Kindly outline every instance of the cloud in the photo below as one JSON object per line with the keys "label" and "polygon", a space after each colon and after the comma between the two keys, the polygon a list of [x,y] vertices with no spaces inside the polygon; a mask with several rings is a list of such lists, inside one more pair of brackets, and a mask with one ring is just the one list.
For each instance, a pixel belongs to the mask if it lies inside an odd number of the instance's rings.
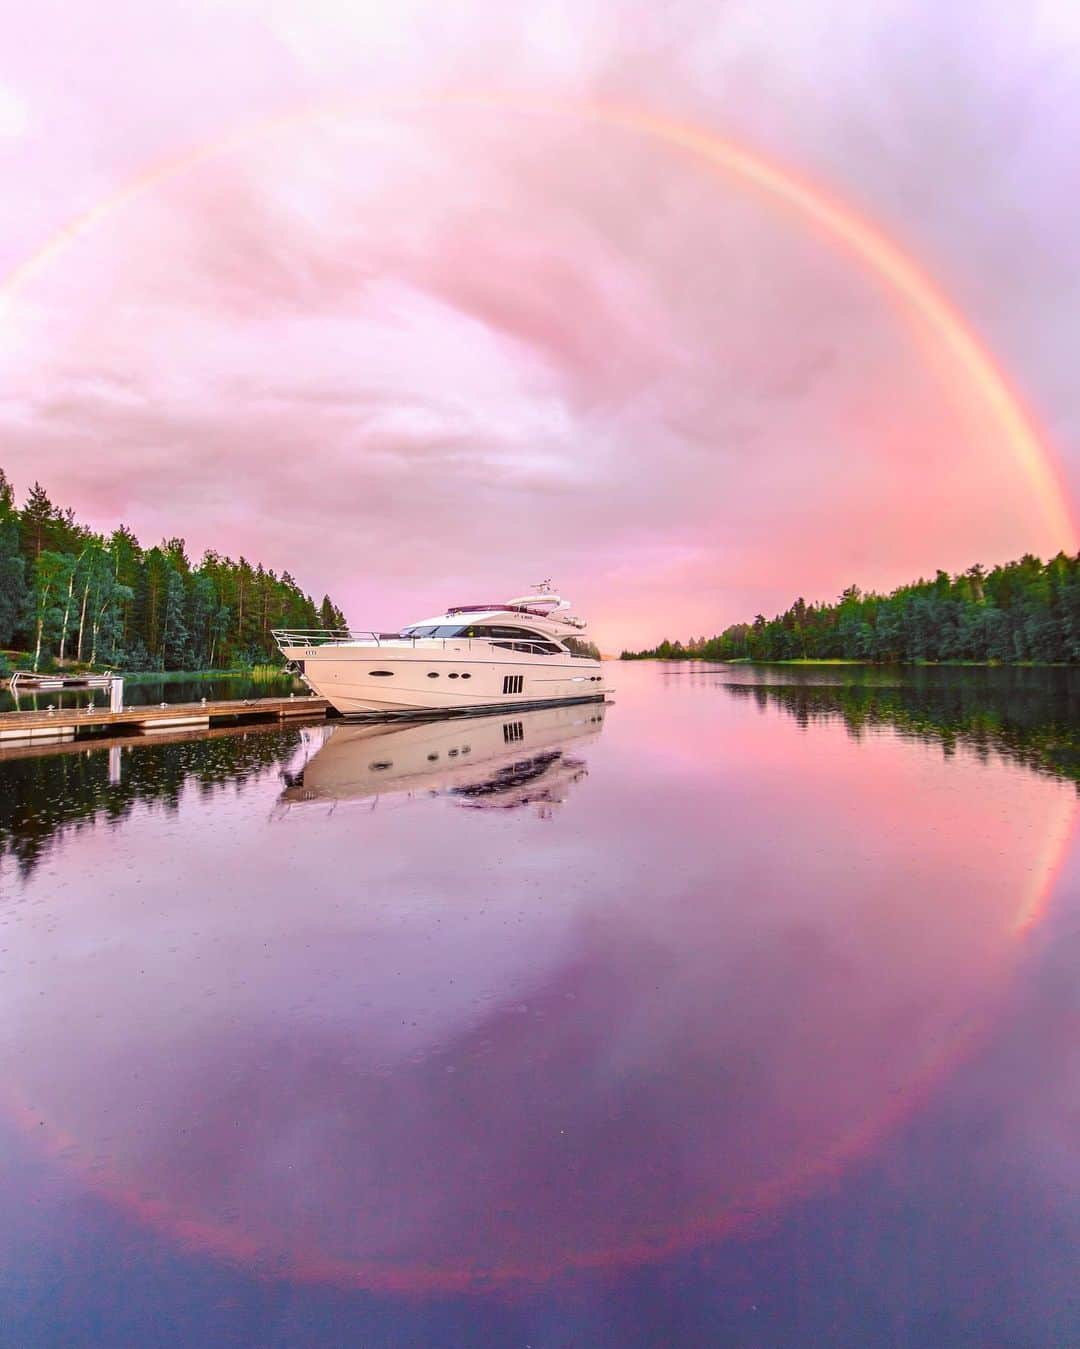
{"label": "cloud", "polygon": [[13,87],[0,80],[0,140],[16,140],[25,136],[29,127],[29,114],[26,104]]}
{"label": "cloud", "polygon": [[659,18],[648,6],[543,4],[524,13],[479,2],[445,11],[417,1],[401,7],[162,5],[127,28],[108,3],[96,26],[75,23],[65,84],[39,55],[41,16],[20,15],[10,39],[24,89],[51,129],[46,143],[11,151],[29,208],[0,238],[0,257],[20,258],[62,221],[161,156],[258,116],[336,99],[341,116],[298,121],[210,160],[120,212],[57,259],[22,296],[0,358],[0,419],[5,467],[22,487],[35,477],[102,528],[123,513],[136,528],[290,567],[311,590],[332,590],[355,621],[396,626],[439,577],[475,594],[552,572],[595,615],[607,645],[707,629],[849,584],[891,585],[924,571],[1053,547],[1041,508],[1000,434],[883,288],[802,223],[741,186],[639,137],[572,118],[440,102],[393,112],[379,91],[494,87],[637,103],[718,127],[815,176],[880,219],[942,278],[1064,441],[1080,424],[1070,364],[1080,246],[1063,223],[1059,190],[1076,128],[1074,20],[1050,6],[1033,23],[1004,7],[979,8],[977,42],[967,21],[909,4],[784,6],[675,4]]}

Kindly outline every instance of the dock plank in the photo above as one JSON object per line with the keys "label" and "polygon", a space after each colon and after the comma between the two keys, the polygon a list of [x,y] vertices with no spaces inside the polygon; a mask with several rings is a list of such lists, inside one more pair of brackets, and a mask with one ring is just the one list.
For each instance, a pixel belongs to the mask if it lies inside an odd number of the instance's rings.
{"label": "dock plank", "polygon": [[59,738],[69,738],[88,731],[103,731],[110,728],[157,729],[225,720],[272,720],[295,716],[325,715],[329,706],[328,700],[311,695],[300,695],[292,697],[220,700],[126,707],[120,711],[92,706],[0,712],[0,740],[33,739],[54,734]]}
{"label": "dock plank", "polygon": [[[171,730],[161,730],[152,736],[121,728],[117,733],[104,733],[85,738],[49,739],[35,740],[27,738],[0,741],[0,764],[45,756],[107,751],[115,748],[128,749],[180,743],[189,744],[269,730],[280,722],[233,721],[209,727],[178,726]],[[314,711],[307,720],[301,717],[288,719],[287,725],[321,725],[324,719],[323,712]]]}

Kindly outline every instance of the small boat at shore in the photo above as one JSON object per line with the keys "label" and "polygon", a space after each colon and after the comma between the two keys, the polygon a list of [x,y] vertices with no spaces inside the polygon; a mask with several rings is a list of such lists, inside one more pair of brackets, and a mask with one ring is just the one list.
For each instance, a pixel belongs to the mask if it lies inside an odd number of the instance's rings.
{"label": "small boat at shore", "polygon": [[110,688],[114,678],[111,673],[65,675],[53,673],[37,673],[17,670],[8,681],[12,693],[27,691],[54,691]]}
{"label": "small boat at shore", "polygon": [[273,630],[279,648],[308,687],[345,717],[406,719],[422,716],[476,714],[603,700],[601,663],[585,643],[586,622],[570,613],[570,603],[543,584],[532,593],[499,603],[455,606],[389,634],[354,630]]}

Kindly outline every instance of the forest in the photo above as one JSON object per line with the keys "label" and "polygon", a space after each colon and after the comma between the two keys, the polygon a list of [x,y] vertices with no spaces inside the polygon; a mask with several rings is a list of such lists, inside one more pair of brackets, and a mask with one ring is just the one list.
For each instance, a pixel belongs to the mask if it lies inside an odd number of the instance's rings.
{"label": "forest", "polygon": [[683,659],[724,661],[849,660],[880,664],[946,662],[1069,664],[1080,662],[1080,557],[1060,553],[1045,563],[1031,554],[988,570],[977,564],[954,576],[939,570],[933,580],[921,579],[884,595],[849,586],[834,603],[808,604],[800,597],[784,612],[769,620],[759,613],[751,622],[731,625],[715,636],[673,642],[666,639],[655,648],[638,652],[622,651],[622,659]]}
{"label": "forest", "polygon": [[345,627],[344,614],[326,595],[318,606],[288,574],[208,550],[197,564],[188,559],[184,539],[176,537],[146,549],[123,523],[106,536],[80,525],[71,509],[55,506],[42,486],[36,482],[21,509],[16,506],[10,481],[0,468],[0,661],[36,670],[85,666],[114,666],[125,671],[235,669],[281,660],[271,633],[273,627]]}

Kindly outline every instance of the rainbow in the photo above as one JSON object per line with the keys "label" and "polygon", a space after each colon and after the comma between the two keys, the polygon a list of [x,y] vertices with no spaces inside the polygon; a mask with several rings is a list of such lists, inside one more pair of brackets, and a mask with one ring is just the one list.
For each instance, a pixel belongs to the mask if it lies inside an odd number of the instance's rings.
{"label": "rainbow", "polygon": [[209,142],[173,154],[152,165],[54,233],[43,246],[0,279],[0,318],[17,295],[61,254],[113,215],[167,182],[209,161],[284,129],[322,120],[421,112],[444,104],[572,119],[627,131],[668,147],[708,169],[740,181],[817,230],[879,282],[905,313],[922,322],[1001,432],[1008,449],[1037,498],[1056,546],[1069,552],[1077,548],[1078,531],[1058,464],[1034,419],[977,333],[922,267],[877,225],[825,190],[759,154],[703,127],[619,103],[536,97],[508,92],[445,91],[406,99],[342,100],[322,103],[240,124]]}
{"label": "rainbow", "polygon": [[[1035,495],[1058,547],[1075,551],[1078,533],[1054,457],[1035,421],[976,332],[922,267],[878,226],[828,192],[774,162],[707,129],[652,112],[608,102],[538,99],[513,94],[446,92],[405,100],[363,102],[353,99],[315,105],[239,125],[216,139],[162,158],[55,232],[39,249],[0,279],[0,319],[24,289],[76,242],[160,186],[210,161],[288,128],[319,121],[393,112],[406,114],[446,104],[565,118],[626,131],[670,148],[708,171],[737,180],[817,231],[879,283],[904,314],[923,324],[944,356],[1000,430],[1005,444]],[[618,1250],[598,1250],[576,1260],[578,1268],[602,1270],[651,1261],[740,1229],[792,1197],[806,1193],[868,1151],[876,1139],[903,1120],[981,1034],[981,1026],[971,1023],[927,1060],[911,1087],[876,1118],[856,1124],[825,1156],[764,1186],[735,1212],[717,1215],[665,1243],[630,1242]],[[141,1221],[198,1251],[245,1262],[262,1254],[266,1244],[196,1213],[181,1213],[84,1153],[77,1141],[54,1125],[45,1131],[45,1145],[84,1173],[87,1185]],[[466,1291],[476,1287],[472,1269],[427,1270],[363,1267],[308,1251],[284,1259],[278,1275],[304,1281],[397,1292]],[[1076,819],[1073,801],[1063,802],[1014,916],[1013,931],[1018,947],[1045,917],[1070,846]],[[39,1118],[8,1084],[3,1091],[6,1108],[40,1141]],[[491,1272],[493,1284],[553,1278],[557,1270],[509,1267]]]}

